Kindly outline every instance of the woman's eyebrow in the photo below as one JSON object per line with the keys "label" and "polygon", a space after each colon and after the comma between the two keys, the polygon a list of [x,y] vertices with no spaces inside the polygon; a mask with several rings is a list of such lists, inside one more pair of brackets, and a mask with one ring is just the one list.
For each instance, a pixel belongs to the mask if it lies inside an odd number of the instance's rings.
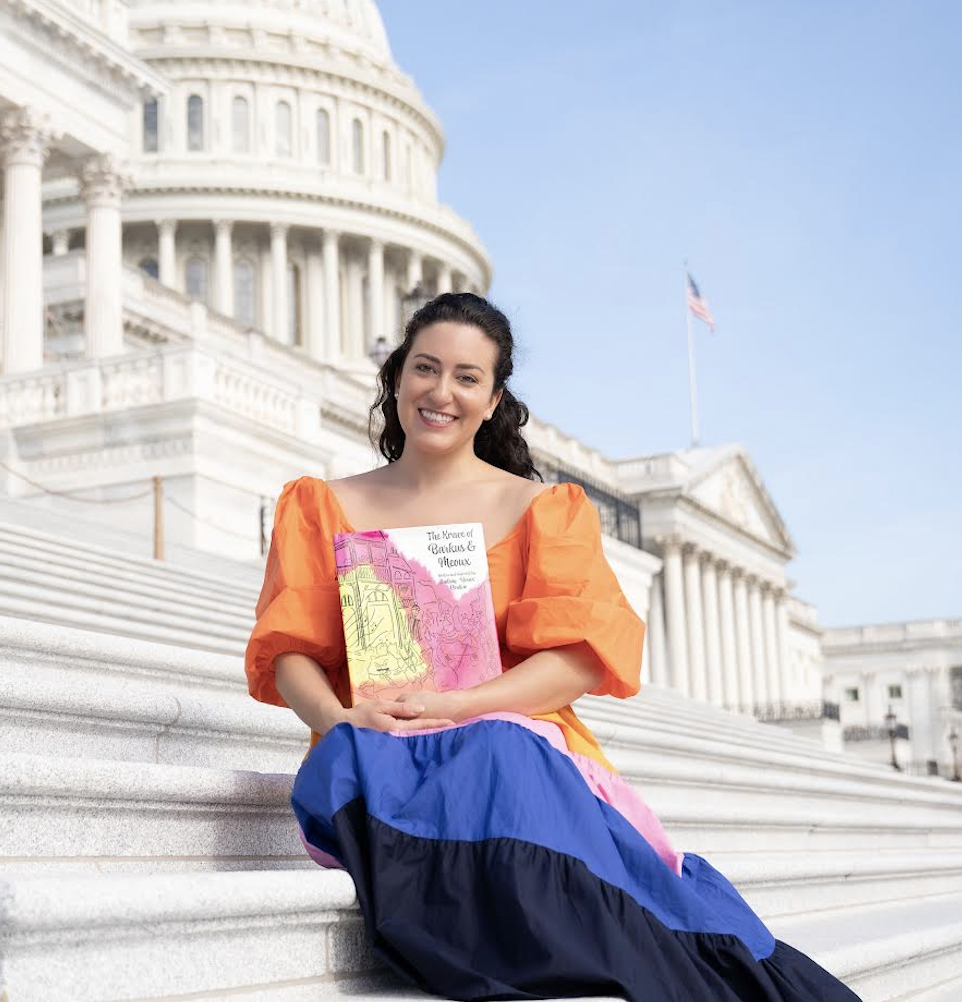
{"label": "woman's eyebrow", "polygon": [[[476,369],[483,372],[484,371],[481,366],[465,363],[457,363],[454,368],[471,369]],[[440,365],[441,364],[440,359],[425,353],[418,353],[413,357],[422,357],[427,359]]]}

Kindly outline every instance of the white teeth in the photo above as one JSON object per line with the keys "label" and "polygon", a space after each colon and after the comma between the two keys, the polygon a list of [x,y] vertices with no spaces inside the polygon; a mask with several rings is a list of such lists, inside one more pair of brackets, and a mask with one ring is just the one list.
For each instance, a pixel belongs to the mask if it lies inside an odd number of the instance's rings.
{"label": "white teeth", "polygon": [[422,409],[421,412],[424,417],[432,422],[450,424],[455,418],[450,416],[446,416],[439,413]]}

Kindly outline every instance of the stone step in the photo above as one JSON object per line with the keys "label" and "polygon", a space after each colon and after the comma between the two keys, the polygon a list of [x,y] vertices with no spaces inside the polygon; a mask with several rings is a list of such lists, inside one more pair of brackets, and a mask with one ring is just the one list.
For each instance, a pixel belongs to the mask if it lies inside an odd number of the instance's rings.
{"label": "stone step", "polygon": [[[64,670],[60,665],[7,663],[0,679],[0,717],[6,721],[0,732],[0,748],[18,749],[23,741],[35,753],[58,754],[67,735],[77,756],[245,768],[296,770],[309,742],[309,729],[290,711],[251,700],[239,685],[235,691],[211,690],[192,685],[164,691],[138,680],[92,676],[81,662],[78,670]],[[657,728],[640,717],[637,723],[603,731],[610,752],[627,745],[628,751],[646,755],[653,746],[661,755],[688,754],[700,747],[715,758],[717,745],[702,738],[693,739],[679,727],[673,730],[663,720]],[[748,741],[726,745],[726,753],[732,761],[760,761],[766,766],[780,760],[795,768],[800,758],[795,748],[788,757]],[[596,703],[579,710],[593,726]],[[824,759],[830,771],[839,771],[837,756]],[[855,762],[846,772],[873,772]],[[823,758],[817,755],[812,762],[816,767]],[[645,764],[653,766],[657,760],[649,757]],[[611,734],[620,735],[617,747]]]}
{"label": "stone step", "polygon": [[[16,1002],[103,1002],[135,998],[198,998],[202,992],[227,998],[298,999],[425,1000],[436,997],[413,991],[383,971],[367,949],[351,879],[338,871],[124,875],[81,877],[0,878],[0,897],[5,903],[0,925],[4,947],[3,988]],[[923,993],[962,975],[962,896],[951,893],[866,909],[848,909],[769,922],[773,933],[845,981],[867,1002],[896,1002],[907,997],[922,1002]]]}
{"label": "stone step", "polygon": [[842,979],[866,1002],[893,1002],[908,998],[918,1000],[924,991],[962,977],[962,897],[957,892],[914,899],[897,900],[883,907],[877,905],[812,915],[788,917],[768,922],[774,935],[812,956],[823,966]]}
{"label": "stone step", "polygon": [[752,908],[769,919],[871,904],[888,904],[918,897],[952,893],[962,895],[962,847],[953,851],[873,849],[869,854],[860,846],[856,849],[795,854],[754,851],[713,855],[711,861],[736,887]]}
{"label": "stone step", "polygon": [[[23,875],[105,872],[165,872],[312,867],[301,845],[289,800],[293,777],[288,774],[64,758],[9,752],[0,764],[0,811],[6,819],[0,830],[0,873]],[[837,908],[865,901],[887,900],[886,885],[912,896],[962,883],[962,817],[955,820],[956,849],[875,852],[867,832],[850,831],[847,853],[758,853],[757,846],[771,844],[752,817],[742,821],[744,851],[716,857],[710,852],[701,852],[753,898],[761,912]],[[796,827],[806,831],[811,818],[799,818]],[[678,850],[698,851],[675,839]],[[662,816],[670,835],[674,819]]]}
{"label": "stone step", "polygon": [[[60,562],[69,567],[77,562],[117,579],[129,579],[165,583],[174,594],[220,594],[245,603],[252,595],[255,600],[263,577],[263,561],[242,562],[206,554],[200,566],[192,567],[136,555],[124,545],[124,533],[111,533],[112,545],[104,545],[88,534],[85,527],[83,533],[57,534],[0,519],[0,563],[6,564],[8,554],[32,559],[35,565],[55,565]],[[0,514],[7,503],[0,499]]]}
{"label": "stone step", "polygon": [[49,604],[65,604],[72,609],[79,592],[98,609],[114,604],[119,612],[160,611],[185,623],[218,623],[232,631],[249,632],[254,620],[253,611],[257,596],[240,598],[204,587],[199,582],[192,588],[175,591],[165,582],[138,575],[122,574],[116,571],[85,565],[79,557],[68,562],[46,560],[41,564],[0,549],[3,587],[6,598],[14,597],[23,602],[38,601],[37,591],[46,589]]}

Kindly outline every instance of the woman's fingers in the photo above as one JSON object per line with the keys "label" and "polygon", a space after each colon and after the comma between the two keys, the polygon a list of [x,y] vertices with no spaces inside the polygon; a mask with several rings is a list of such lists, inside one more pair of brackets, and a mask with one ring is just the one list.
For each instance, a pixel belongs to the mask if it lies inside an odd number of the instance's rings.
{"label": "woman's fingers", "polygon": [[415,702],[406,702],[387,700],[380,700],[378,706],[378,710],[398,718],[408,718],[415,717],[420,713],[424,711],[425,707]]}
{"label": "woman's fingers", "polygon": [[436,728],[452,726],[456,723],[450,719],[419,719],[413,720],[401,720],[397,719],[386,729],[393,730],[408,730]]}

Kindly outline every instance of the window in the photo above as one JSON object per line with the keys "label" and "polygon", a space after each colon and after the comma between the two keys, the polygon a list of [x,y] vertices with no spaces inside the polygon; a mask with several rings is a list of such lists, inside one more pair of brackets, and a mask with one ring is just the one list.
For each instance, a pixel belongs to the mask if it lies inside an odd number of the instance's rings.
{"label": "window", "polygon": [[846,701],[855,702],[859,702],[859,689],[856,687],[845,689],[845,697]]}
{"label": "window", "polygon": [[254,265],[248,259],[239,259],[234,262],[234,318],[236,322],[248,327],[254,326],[255,318]]}
{"label": "window", "polygon": [[250,136],[249,105],[246,98],[239,96],[234,96],[232,103],[232,151],[236,153],[250,153]]}
{"label": "window", "polygon": [[364,171],[364,146],[363,127],[361,121],[355,117],[352,122],[352,139],[353,169],[355,173],[362,174]]}
{"label": "window", "polygon": [[146,257],[139,261],[138,266],[143,272],[155,280],[159,280],[159,267],[157,259],[152,257]]}
{"label": "window", "polygon": [[288,157],[292,155],[292,116],[290,103],[283,101],[278,101],[276,108],[276,119],[275,123],[276,137],[276,152],[278,156]]}
{"label": "window", "polygon": [[301,345],[300,288],[300,275],[298,267],[289,261],[288,266],[288,343],[292,345]]}
{"label": "window", "polygon": [[186,277],[185,286],[187,296],[205,303],[207,302],[208,284],[208,267],[206,259],[194,256],[188,259],[186,266]]}
{"label": "window", "polygon": [[189,151],[202,151],[204,147],[204,115],[203,100],[198,94],[188,96],[187,107],[187,145]]}
{"label": "window", "polygon": [[330,164],[330,117],[328,111],[322,108],[317,111],[316,119],[317,139],[317,158],[319,163],[324,164]]}
{"label": "window", "polygon": [[390,182],[392,173],[391,156],[391,138],[388,132],[384,131],[382,134],[382,146],[383,174],[384,180]]}
{"label": "window", "polygon": [[143,152],[157,152],[159,148],[159,108],[157,99],[151,99],[143,103]]}
{"label": "window", "polygon": [[902,688],[900,684],[889,684],[887,690],[889,699],[902,699]]}

